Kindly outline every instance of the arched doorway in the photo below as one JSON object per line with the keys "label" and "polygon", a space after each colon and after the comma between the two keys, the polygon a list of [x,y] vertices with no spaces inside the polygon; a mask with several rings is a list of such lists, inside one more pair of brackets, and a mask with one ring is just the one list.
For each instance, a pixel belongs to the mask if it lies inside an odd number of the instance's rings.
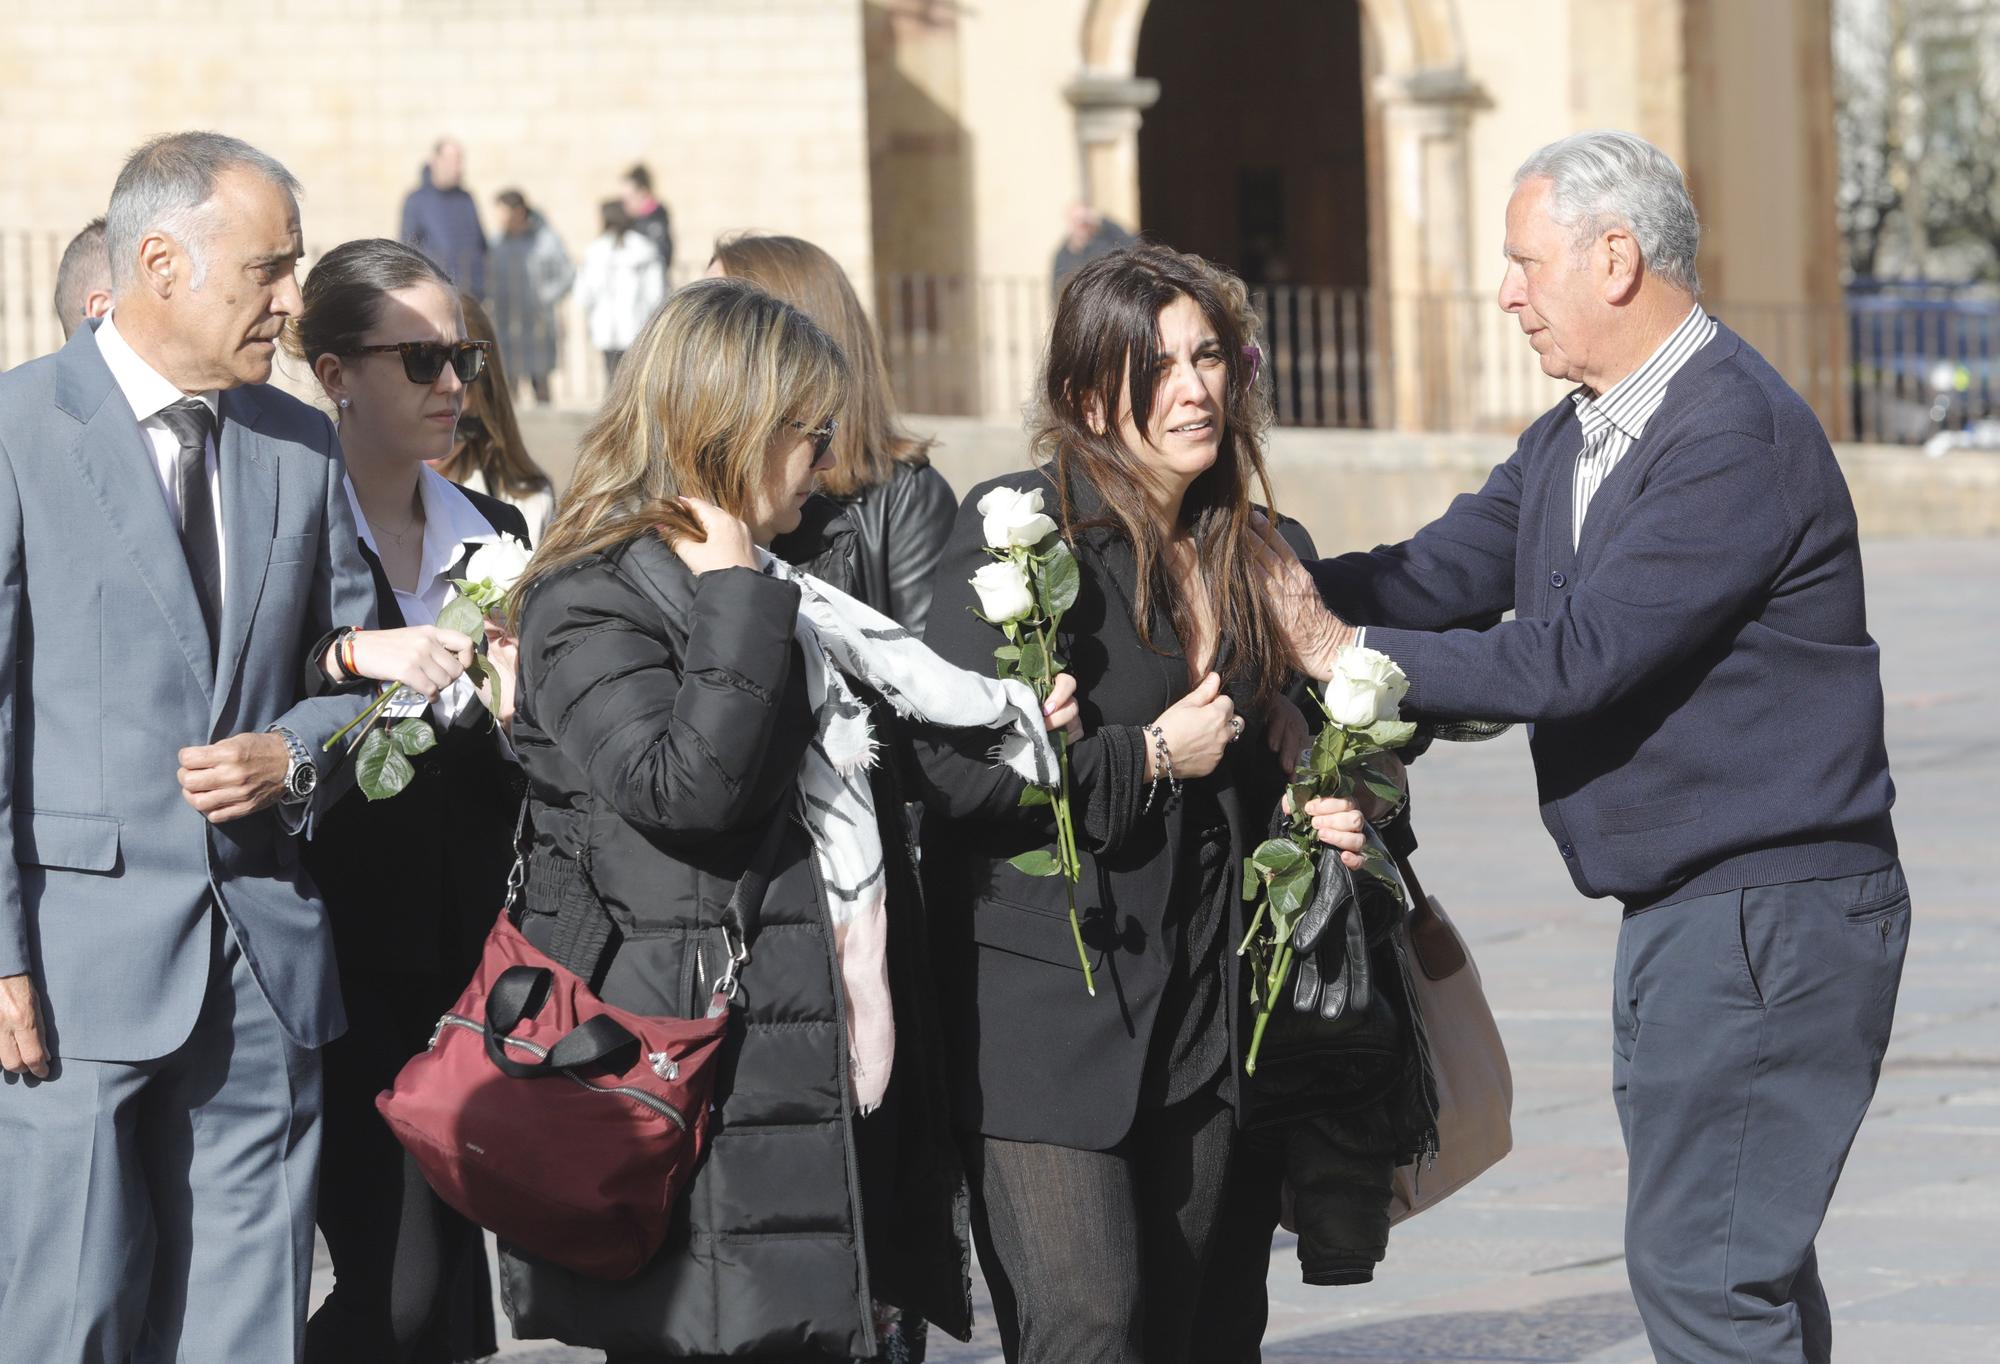
{"label": "arched doorway", "polygon": [[1373,425],[1370,162],[1364,22],[1360,0],[1239,0],[1224,8],[1206,0],[1150,0],[1137,35],[1133,75],[1157,82],[1159,94],[1138,132],[1139,218],[1148,236],[1228,265],[1251,283],[1263,318],[1280,422],[1319,425]]}

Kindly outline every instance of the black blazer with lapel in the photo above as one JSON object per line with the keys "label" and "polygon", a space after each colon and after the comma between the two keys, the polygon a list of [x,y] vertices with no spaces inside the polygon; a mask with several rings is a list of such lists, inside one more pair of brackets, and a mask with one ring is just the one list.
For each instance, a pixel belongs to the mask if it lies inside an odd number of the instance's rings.
{"label": "black blazer with lapel", "polygon": [[[488,930],[498,914],[512,856],[511,839],[524,787],[517,763],[504,752],[487,710],[474,699],[438,737],[438,745],[412,760],[417,774],[401,794],[371,803],[356,788],[327,813],[307,849],[307,864],[329,907],[336,952],[344,969],[438,975],[458,986],[469,978]],[[527,541],[526,522],[518,508],[490,496],[459,489],[496,531]],[[374,577],[381,628],[399,628],[406,624],[380,562],[364,542],[360,550]],[[472,550],[468,548],[453,572],[462,575]]]}
{"label": "black blazer with lapel", "polygon": [[[1150,631],[1158,652],[1142,643],[1134,623],[1135,559],[1123,536],[1096,528],[1074,538],[1082,584],[1064,623],[1058,650],[1077,679],[1085,738],[1072,747],[1072,781],[1084,875],[1075,892],[1098,994],[1088,997],[1068,922],[1063,880],[1025,876],[1008,864],[1014,854],[1053,844],[1048,810],[1018,808],[1022,780],[990,760],[991,738],[983,733],[919,730],[915,738],[927,809],[923,867],[951,1047],[956,1120],[965,1129],[998,1138],[1106,1150],[1125,1137],[1137,1111],[1141,1073],[1178,938],[1168,914],[1182,867],[1182,804],[1159,801],[1145,814],[1145,736],[1139,731],[1190,690],[1186,660],[1157,592]],[[948,662],[990,675],[1001,632],[977,617],[969,576],[988,562],[977,501],[995,486],[1041,490],[1051,515],[1058,503],[1050,476],[1039,470],[1002,476],[970,490],[940,561],[925,639]],[[1264,718],[1241,693],[1234,697],[1247,729],[1213,777],[1237,859],[1261,840],[1282,788],[1282,774],[1266,743]],[[1238,905],[1225,928],[1231,1006],[1223,1011],[1235,1033],[1241,987],[1233,947],[1247,924]],[[1098,503],[1087,488],[1077,489],[1078,520],[1087,522]]]}

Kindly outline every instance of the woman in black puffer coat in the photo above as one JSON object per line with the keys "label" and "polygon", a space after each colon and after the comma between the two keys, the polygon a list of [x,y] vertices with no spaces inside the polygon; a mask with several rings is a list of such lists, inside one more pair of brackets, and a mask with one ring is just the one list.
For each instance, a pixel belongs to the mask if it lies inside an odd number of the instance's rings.
{"label": "woman in black puffer coat", "polygon": [[[844,1360],[878,1353],[880,1317],[892,1305],[969,1335],[970,1307],[957,1166],[948,1135],[921,926],[887,829],[887,966],[897,1045],[880,1106],[860,1117],[847,1035],[849,996],[813,838],[797,818],[801,762],[815,738],[814,665],[800,638],[801,585],[758,568],[757,546],[797,526],[848,384],[840,351],[799,312],[740,281],[711,280],[687,287],[670,300],[626,355],[603,414],[587,434],[565,505],[516,592],[521,677],[513,738],[530,786],[534,830],[523,927],[531,941],[587,977],[606,1001],[643,1014],[690,1016],[704,1006],[729,956],[721,912],[754,862],[770,876],[721,1059],[710,1144],[660,1256],[629,1281],[597,1281],[502,1250],[503,1293],[517,1333],[606,1348],[614,1364],[660,1359]],[[900,817],[900,792],[876,787],[877,826]]]}

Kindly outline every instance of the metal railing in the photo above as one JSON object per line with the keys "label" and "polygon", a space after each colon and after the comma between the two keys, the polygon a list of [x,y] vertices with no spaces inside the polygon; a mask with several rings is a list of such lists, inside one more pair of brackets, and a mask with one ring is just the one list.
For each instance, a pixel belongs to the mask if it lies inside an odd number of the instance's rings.
{"label": "metal railing", "polygon": [[[1546,378],[1516,325],[1485,293],[1402,295],[1379,290],[1256,284],[1251,289],[1277,422],[1285,426],[1504,432],[1518,430],[1558,400],[1565,387]],[[1812,404],[1834,438],[1905,443],[2000,416],[2000,304],[1870,295],[1827,306],[1706,303],[1749,342]],[[1046,277],[883,274],[870,290],[885,357],[901,406],[914,412],[1017,420],[1034,388],[1053,308]],[[62,339],[50,300],[65,234],[0,229],[0,370],[56,348]],[[559,306],[560,355],[551,386],[558,406],[592,407],[602,400],[606,380],[573,291]],[[288,385],[305,392],[311,382],[286,370]],[[516,400],[532,401],[521,382]]]}

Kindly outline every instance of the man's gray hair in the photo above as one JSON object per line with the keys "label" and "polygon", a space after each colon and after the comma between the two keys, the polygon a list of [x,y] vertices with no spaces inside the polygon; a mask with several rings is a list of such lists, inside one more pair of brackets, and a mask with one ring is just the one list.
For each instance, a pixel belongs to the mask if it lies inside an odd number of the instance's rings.
{"label": "man's gray hair", "polygon": [[1640,137],[1620,131],[1590,131],[1555,141],[1532,154],[1515,173],[1515,188],[1538,177],[1550,179],[1549,213],[1558,225],[1572,229],[1580,248],[1612,225],[1622,225],[1634,236],[1647,269],[1693,296],[1700,292],[1697,262],[1701,227],[1682,172],[1663,151]]}
{"label": "man's gray hair", "polygon": [[208,237],[213,227],[210,204],[219,176],[232,169],[247,169],[297,198],[300,187],[296,178],[274,158],[237,138],[212,132],[195,131],[165,135],[149,141],[130,156],[117,179],[106,215],[106,245],[110,256],[113,293],[122,294],[135,282],[137,245],[149,231],[162,231],[174,237],[194,263],[190,287],[199,290],[206,274]]}

